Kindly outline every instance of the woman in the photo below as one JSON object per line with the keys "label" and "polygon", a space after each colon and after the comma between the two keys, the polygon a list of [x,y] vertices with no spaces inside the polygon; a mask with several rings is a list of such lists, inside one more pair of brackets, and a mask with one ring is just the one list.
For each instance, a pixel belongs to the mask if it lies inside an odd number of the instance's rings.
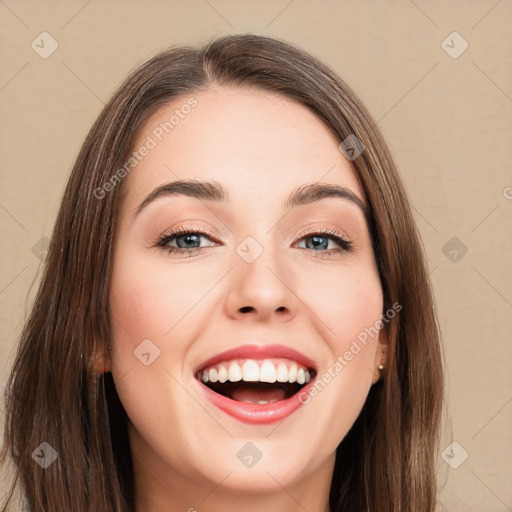
{"label": "woman", "polygon": [[24,330],[6,394],[5,460],[12,457],[29,511],[281,510],[403,512],[435,510],[436,500],[435,462],[443,394],[440,339],[424,257],[404,189],[386,145],[364,107],[342,80],[316,59],[286,43],[252,34],[221,37],[202,49],[174,48],[155,56],[126,79],[99,116],[80,151],[62,201],[37,299]]}

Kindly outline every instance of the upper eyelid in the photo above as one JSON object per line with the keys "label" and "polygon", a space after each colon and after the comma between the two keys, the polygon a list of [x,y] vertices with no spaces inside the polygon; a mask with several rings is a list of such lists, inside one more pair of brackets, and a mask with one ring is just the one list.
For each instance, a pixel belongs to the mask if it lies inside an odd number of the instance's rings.
{"label": "upper eyelid", "polygon": [[297,236],[303,237],[310,236],[315,234],[319,234],[329,236],[336,236],[348,240],[352,239],[341,230],[329,227],[321,227],[319,228],[314,228],[301,230]]}

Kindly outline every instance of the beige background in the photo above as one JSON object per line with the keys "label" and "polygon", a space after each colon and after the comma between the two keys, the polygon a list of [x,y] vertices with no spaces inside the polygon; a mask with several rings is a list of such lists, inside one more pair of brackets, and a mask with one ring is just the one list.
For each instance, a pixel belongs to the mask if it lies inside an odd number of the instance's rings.
{"label": "beige background", "polygon": [[[379,124],[397,160],[410,196],[429,260],[444,338],[449,385],[448,406],[451,422],[447,422],[443,449],[455,440],[458,444],[439,460],[443,506],[450,512],[503,512],[512,510],[512,371],[512,285],[512,148],[512,4],[510,0],[492,1],[326,1],[282,0],[250,2],[225,0],[126,2],[97,0],[74,2],[0,0],[1,75],[0,80],[1,149],[0,228],[2,236],[0,286],[1,317],[0,382],[3,389],[13,357],[15,344],[38,282],[41,247],[50,235],[64,186],[82,141],[104,103],[128,72],[159,50],[174,44],[202,44],[215,35],[244,32],[275,36],[297,44],[331,65],[363,99]],[[44,60],[30,45],[45,30],[58,42],[58,49]],[[453,58],[462,49],[465,40],[469,46],[459,57]]]}

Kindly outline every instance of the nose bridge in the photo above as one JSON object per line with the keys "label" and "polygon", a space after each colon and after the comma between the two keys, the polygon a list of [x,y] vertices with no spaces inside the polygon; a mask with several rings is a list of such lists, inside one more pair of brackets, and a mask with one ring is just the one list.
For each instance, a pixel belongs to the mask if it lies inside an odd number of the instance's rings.
{"label": "nose bridge", "polygon": [[277,315],[290,317],[295,314],[295,298],[292,291],[293,287],[291,272],[286,267],[280,253],[282,248],[275,246],[275,239],[272,232],[258,235],[259,240],[254,236],[247,236],[236,248],[236,254],[234,254],[234,271],[231,278],[230,288],[226,305],[227,311],[230,316],[236,316],[249,313],[260,319],[267,319],[273,315]]}

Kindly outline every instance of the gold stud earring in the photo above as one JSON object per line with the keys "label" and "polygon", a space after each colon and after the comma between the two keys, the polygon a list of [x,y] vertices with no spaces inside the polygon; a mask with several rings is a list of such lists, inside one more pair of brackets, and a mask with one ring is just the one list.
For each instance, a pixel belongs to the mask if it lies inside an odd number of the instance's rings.
{"label": "gold stud earring", "polygon": [[378,369],[382,371],[384,368],[384,364],[383,366],[380,362],[377,367],[378,367]]}

